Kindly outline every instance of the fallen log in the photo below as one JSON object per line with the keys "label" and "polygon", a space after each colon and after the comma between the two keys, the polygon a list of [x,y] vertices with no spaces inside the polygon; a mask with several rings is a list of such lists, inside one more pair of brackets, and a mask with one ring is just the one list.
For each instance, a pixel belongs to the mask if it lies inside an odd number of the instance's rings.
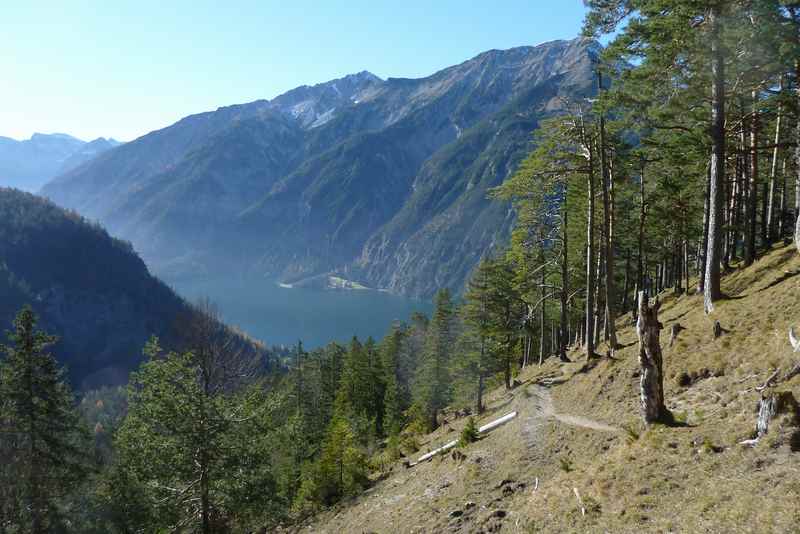
{"label": "fallen log", "polygon": [[[416,462],[410,463],[407,467],[411,467],[428,460],[439,454],[444,453],[455,447],[458,443],[458,440],[453,440],[440,447],[429,452],[419,457]],[[479,434],[487,433],[491,431],[513,419],[517,416],[517,412],[515,411],[482,426],[478,430]]]}
{"label": "fallen log", "polygon": [[517,416],[517,412],[515,411],[500,418],[478,428],[478,432],[481,433],[488,432],[502,425],[511,420]]}

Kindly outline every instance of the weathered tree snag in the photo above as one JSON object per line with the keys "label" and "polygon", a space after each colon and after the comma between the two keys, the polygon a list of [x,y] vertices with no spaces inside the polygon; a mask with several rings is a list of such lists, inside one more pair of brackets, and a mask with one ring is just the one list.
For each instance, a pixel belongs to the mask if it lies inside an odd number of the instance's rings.
{"label": "weathered tree snag", "polygon": [[654,306],[650,307],[644,292],[640,292],[638,298],[638,310],[637,333],[639,341],[639,361],[641,369],[640,380],[640,398],[643,418],[646,424],[669,420],[670,414],[664,403],[663,371],[662,356],[660,344],[660,330],[664,327],[658,320],[658,312],[660,305],[657,299]]}
{"label": "weathered tree snag", "polygon": [[768,389],[762,393],[759,405],[759,411],[756,426],[757,439],[768,433],[770,422],[779,414],[787,413],[793,416],[796,423],[798,420],[798,414],[800,414],[800,408],[791,391],[776,391]]}

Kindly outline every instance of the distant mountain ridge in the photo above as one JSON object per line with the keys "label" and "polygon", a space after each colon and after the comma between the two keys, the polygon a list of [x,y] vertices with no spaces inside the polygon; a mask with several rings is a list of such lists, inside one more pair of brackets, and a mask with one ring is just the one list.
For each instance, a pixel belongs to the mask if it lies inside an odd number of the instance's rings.
{"label": "distant mountain ridge", "polygon": [[99,138],[90,142],[86,142],[66,134],[48,134],[34,133],[30,139],[21,141],[0,136],[0,186],[13,187],[33,192],[58,175],[71,170],[88,161],[97,155],[121,144],[112,138]]}
{"label": "distant mountain ridge", "polygon": [[[25,305],[31,305],[41,320],[41,327],[60,338],[52,349],[61,364],[66,365],[74,386],[86,389],[102,385],[127,383],[128,372],[138,367],[145,342],[153,335],[158,336],[165,348],[180,348],[180,330],[195,311],[166,285],[150,274],[144,263],[133,251],[130,244],[110,237],[106,231],[40,197],[14,189],[0,187],[0,343],[6,343],[4,332],[9,329],[16,313]],[[236,339],[249,350],[261,350],[254,343],[237,334]]]}
{"label": "distant mountain ridge", "polygon": [[274,277],[286,283],[328,272],[400,294],[426,297],[442,286],[458,291],[481,256],[506,241],[514,213],[507,204],[486,200],[487,190],[505,180],[530,148],[531,136],[541,118],[560,112],[566,99],[593,95],[592,66],[599,44],[580,38],[506,50],[492,50],[422,79],[380,78],[366,71],[314,86],[302,86],[277,97],[194,115],[104,154],[49,183],[42,192],[60,204],[103,222],[111,232],[130,240],[157,272],[171,275],[234,272]]}

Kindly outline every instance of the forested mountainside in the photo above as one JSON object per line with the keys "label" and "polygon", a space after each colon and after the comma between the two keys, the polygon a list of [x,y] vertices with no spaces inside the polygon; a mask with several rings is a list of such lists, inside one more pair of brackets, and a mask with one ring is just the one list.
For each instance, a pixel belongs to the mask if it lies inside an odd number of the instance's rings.
{"label": "forested mountainside", "polygon": [[41,134],[37,133],[27,140],[19,141],[5,137],[0,137],[0,186],[17,188],[34,192],[54,177],[75,168],[103,152],[121,144],[113,139],[98,138],[89,143],[65,134]]}
{"label": "forested mountainside", "polygon": [[157,273],[183,274],[225,269],[275,277],[287,282],[332,271],[370,286],[414,296],[430,296],[440,286],[460,291],[468,274],[486,252],[505,242],[514,216],[509,204],[488,201],[486,192],[507,178],[530,148],[531,134],[541,119],[564,109],[566,100],[578,100],[594,92],[592,65],[599,46],[592,40],[577,39],[506,50],[493,50],[423,79],[380,79],[366,71],[312,87],[301,87],[274,99],[227,107],[187,118],[108,153],[48,184],[42,192],[56,202],[102,222],[114,234],[130,240]]}
{"label": "forested mountainside", "polygon": [[149,273],[147,268],[128,243],[112,238],[100,227],[37,196],[8,188],[0,188],[0,323],[5,333],[16,313],[25,305],[30,305],[41,320],[42,326],[60,339],[53,349],[60,362],[67,366],[73,383],[82,388],[126,383],[129,372],[140,364],[145,343],[153,335],[160,337],[166,347],[180,346],[179,326],[193,313],[192,308],[163,283]]}

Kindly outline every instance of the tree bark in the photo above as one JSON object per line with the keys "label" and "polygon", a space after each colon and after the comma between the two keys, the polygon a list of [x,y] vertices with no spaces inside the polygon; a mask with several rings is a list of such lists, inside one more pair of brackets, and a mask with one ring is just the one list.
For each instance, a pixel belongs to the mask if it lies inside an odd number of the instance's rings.
{"label": "tree bark", "polygon": [[597,258],[595,278],[596,282],[595,287],[595,293],[594,300],[595,304],[593,316],[594,316],[594,344],[596,348],[599,345],[600,341],[600,335],[602,330],[601,315],[602,304],[601,301],[601,293],[602,285],[600,281],[603,277],[603,253],[602,249],[603,245],[601,240],[600,247],[601,247],[597,252]]}
{"label": "tree bark", "polygon": [[[800,118],[796,122],[795,149],[795,161],[796,183],[796,207],[795,214],[796,218],[795,229],[795,243],[800,252]],[[796,103],[800,107],[800,59],[796,59],[795,62],[796,80],[797,80],[795,89],[796,93]]]}
{"label": "tree bark", "polygon": [[[604,284],[606,325],[605,336],[608,340],[611,354],[618,348],[615,327],[615,308],[614,263],[614,257],[612,227],[612,206],[611,197],[613,188],[609,165],[607,160],[606,145],[605,118],[601,109],[599,120],[600,134],[599,148],[601,168],[603,209],[604,213],[603,224],[604,242],[603,251],[605,270]],[[602,91],[602,74],[598,72],[599,91]]]}
{"label": "tree bark", "polygon": [[785,235],[785,221],[787,213],[787,192],[786,169],[786,155],[782,159],[781,183],[780,196],[780,208],[778,222],[778,239],[783,239]]}
{"label": "tree bark", "polygon": [[545,309],[547,300],[545,282],[544,255],[544,236],[540,235],[541,246],[540,251],[540,258],[542,265],[540,272],[540,290],[541,300],[539,312],[540,312],[540,334],[539,357],[539,365],[542,365],[545,355]]}
{"label": "tree bark", "polygon": [[754,90],[753,95],[752,115],[749,124],[749,147],[745,146],[745,150],[749,150],[748,192],[746,210],[746,232],[744,262],[744,266],[749,266],[755,261],[756,251],[756,211],[758,191],[758,167],[757,148],[758,137],[757,133],[758,125],[756,101],[756,93]]}
{"label": "tree bark", "polygon": [[624,279],[622,301],[621,306],[621,310],[623,313],[627,311],[628,307],[628,297],[630,290],[630,248],[626,252],[625,274]]}
{"label": "tree bark", "polygon": [[481,363],[478,370],[478,386],[476,406],[476,412],[478,415],[482,414],[484,409],[483,402],[484,376],[483,369],[485,354],[485,337],[481,334],[481,351],[480,353]]}
{"label": "tree bark", "polygon": [[757,439],[768,433],[770,423],[776,415],[783,413],[790,413],[793,417],[795,423],[800,423],[800,408],[798,408],[798,404],[791,391],[781,391],[777,392],[767,388],[762,394],[759,404],[759,409],[756,427]]}
{"label": "tree bark", "polygon": [[706,313],[713,313],[714,302],[721,298],[720,267],[722,228],[722,215],[723,187],[725,176],[725,77],[723,53],[719,35],[720,27],[718,8],[715,4],[709,11],[709,16],[712,65],[712,114],[711,127],[712,149],[710,168],[711,178],[709,192],[709,226],[704,291],[704,307]]}
{"label": "tree bark", "polygon": [[[562,247],[561,270],[560,314],[560,325],[561,331],[559,347],[559,359],[563,362],[569,361],[567,355],[567,346],[569,342],[568,292],[569,288],[568,255],[568,212],[565,201],[562,216]],[[566,202],[566,187],[565,185],[564,193]]]}
{"label": "tree bark", "polygon": [[654,306],[650,307],[644,292],[640,292],[638,298],[639,317],[637,323],[637,333],[639,341],[639,361],[641,369],[640,380],[640,401],[643,419],[646,424],[668,420],[669,412],[664,403],[663,372],[662,356],[660,344],[660,332],[662,326],[658,319],[658,312],[660,305],[657,299]]}
{"label": "tree bark", "polygon": [[[705,276],[707,256],[710,203],[709,205],[710,185],[710,172],[707,172],[704,200],[703,225],[703,229],[702,240],[698,247],[697,259],[698,261],[698,276],[697,293],[704,293],[705,283]],[[633,309],[637,308],[636,302]]]}
{"label": "tree bark", "polygon": [[[782,116],[783,104],[779,101],[777,112],[774,142],[775,146],[773,150],[769,180],[768,207],[767,212],[766,233],[766,241],[769,246],[774,242],[775,235],[774,233],[775,219],[774,214],[776,187],[776,181],[779,152],[779,145],[781,134]],[[783,94],[784,81],[784,77],[781,76],[779,84],[779,94]],[[782,218],[782,209],[780,216]]]}
{"label": "tree bark", "polygon": [[[645,187],[645,164],[642,163],[640,178],[640,188],[639,195],[640,207],[637,242],[637,271],[635,284],[638,291],[644,288],[644,267],[643,263],[644,245],[644,229],[646,214]],[[638,310],[638,305],[634,302],[632,309],[634,310],[633,315],[634,321]],[[638,293],[633,296],[635,298]]]}
{"label": "tree bark", "polygon": [[594,314],[594,293],[595,289],[594,268],[595,249],[594,244],[595,183],[594,166],[594,157],[592,143],[588,140],[585,125],[582,118],[582,134],[584,145],[588,153],[587,196],[588,201],[587,216],[586,261],[586,305],[585,354],[587,360],[593,357],[595,353]]}

